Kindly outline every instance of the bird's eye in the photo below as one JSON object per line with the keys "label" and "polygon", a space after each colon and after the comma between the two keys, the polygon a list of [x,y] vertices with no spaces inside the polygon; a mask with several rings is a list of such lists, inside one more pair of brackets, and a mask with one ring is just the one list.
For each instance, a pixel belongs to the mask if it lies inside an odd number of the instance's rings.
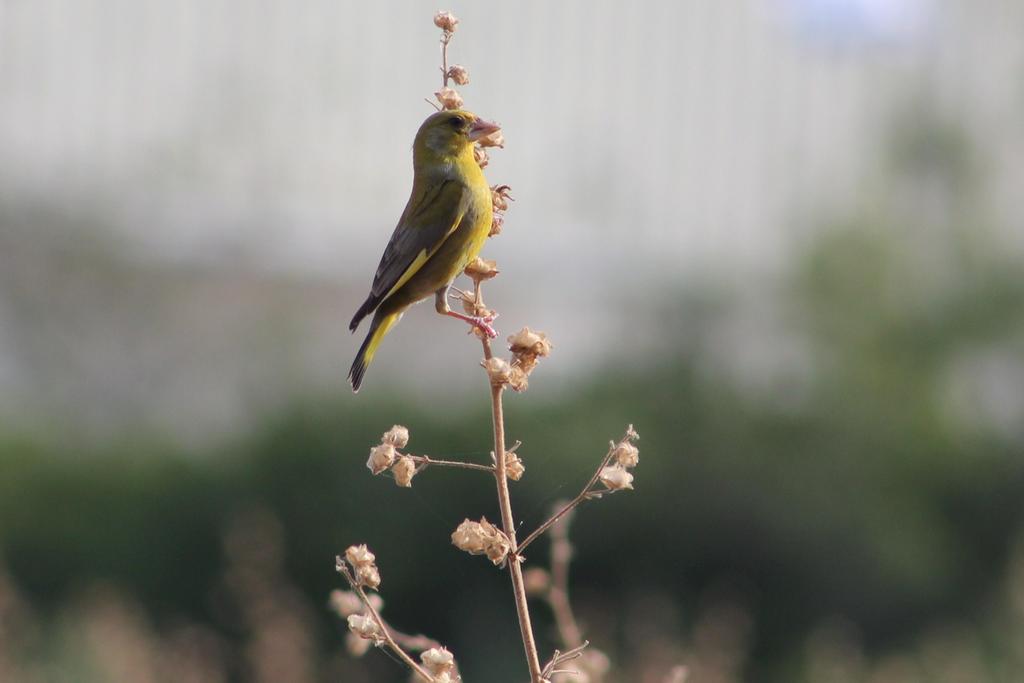
{"label": "bird's eye", "polygon": [[453,117],[449,122],[452,127],[456,129],[461,129],[464,125],[464,120],[460,117]]}

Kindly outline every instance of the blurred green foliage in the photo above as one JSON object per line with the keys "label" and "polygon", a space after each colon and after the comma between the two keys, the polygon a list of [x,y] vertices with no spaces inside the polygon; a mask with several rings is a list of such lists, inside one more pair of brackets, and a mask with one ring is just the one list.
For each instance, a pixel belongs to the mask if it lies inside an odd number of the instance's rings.
{"label": "blurred green foliage", "polygon": [[[857,626],[870,653],[885,654],[908,644],[926,624],[949,619],[985,621],[1024,515],[1024,455],[1020,431],[1002,429],[953,401],[964,360],[988,353],[1020,354],[1024,329],[1024,269],[986,234],[975,203],[969,156],[954,131],[919,126],[901,139],[875,197],[806,251],[780,294],[788,334],[800,343],[803,371],[776,392],[743,392],[714,370],[710,341],[691,342],[642,369],[606,371],[549,400],[542,366],[528,395],[507,398],[509,438],[522,439],[528,479],[512,492],[525,530],[541,522],[555,500],[575,493],[611,440],[632,421],[642,435],[636,492],[586,505],[575,522],[574,589],[612,655],[628,652],[633,640],[625,627],[606,626],[652,595],[670,597],[679,630],[686,633],[701,605],[718,595],[749,610],[754,625],[749,680],[799,680],[802,644],[818,623],[839,616]],[[464,671],[484,671],[491,657],[517,658],[516,632],[501,573],[450,548],[448,534],[464,516],[497,516],[490,488],[473,472],[426,472],[407,491],[366,473],[364,457],[381,432],[397,421],[411,428],[413,453],[486,461],[490,436],[483,376],[466,372],[465,381],[480,381],[480,406],[451,411],[394,400],[370,402],[352,397],[315,398],[265,422],[263,428],[216,453],[184,453],[148,438],[130,438],[84,453],[9,437],[0,444],[0,551],[16,582],[44,612],[52,612],[95,580],[108,581],[139,597],[158,622],[183,617],[213,624],[230,638],[241,638],[218,599],[225,565],[221,537],[232,516],[252,508],[270,510],[283,526],[285,572],[315,606],[338,584],[332,556],[352,542],[368,542],[379,557],[390,619],[440,638],[462,654]],[[908,213],[906,196],[935,192],[947,205],[936,220]],[[319,610],[322,651],[340,650],[340,625],[325,609]],[[680,328],[702,324],[681,304],[672,317]],[[537,631],[546,639],[551,627],[541,612]],[[541,542],[530,559],[544,560]]]}
{"label": "blurred green foliage", "polygon": [[[723,589],[751,610],[756,624],[754,672],[783,668],[813,624],[839,614],[861,626],[870,646],[889,647],[939,615],[971,615],[1002,574],[1008,545],[1024,513],[1024,462],[1019,443],[951,417],[944,399],[944,374],[965,347],[999,338],[1021,324],[1024,280],[1010,264],[962,258],[948,289],[921,299],[907,295],[908,283],[917,280],[889,232],[838,231],[809,256],[797,280],[796,316],[811,341],[815,370],[799,401],[773,402],[742,395],[703,371],[700,349],[647,370],[594,378],[554,404],[513,395],[508,400],[510,438],[523,438],[529,485],[516,486],[516,506],[526,529],[542,520],[548,506],[583,482],[606,444],[632,420],[642,434],[642,460],[635,494],[616,496],[582,510],[573,532],[579,550],[573,576],[580,586],[601,586],[613,614],[647,586],[672,594],[684,616],[704,592]],[[398,402],[370,404],[347,397],[300,406],[221,454],[182,454],[144,439],[127,439],[100,452],[49,452],[11,438],[0,446],[0,545],[16,580],[37,603],[54,608],[91,580],[106,579],[141,597],[154,614],[217,620],[211,601],[222,567],[220,536],[231,514],[255,506],[272,510],[284,525],[288,574],[315,603],[338,585],[331,556],[353,541],[368,541],[380,557],[392,619],[419,627],[470,653],[474,624],[511,616],[491,615],[485,601],[460,602],[458,615],[450,602],[452,591],[501,597],[502,581],[482,563],[461,557],[447,545],[447,534],[466,515],[497,516],[489,490],[473,473],[427,472],[410,492],[368,475],[363,464],[368,446],[395,421],[411,427],[413,451],[484,460],[490,425],[484,408],[454,415]],[[338,631],[324,610],[323,633]]]}

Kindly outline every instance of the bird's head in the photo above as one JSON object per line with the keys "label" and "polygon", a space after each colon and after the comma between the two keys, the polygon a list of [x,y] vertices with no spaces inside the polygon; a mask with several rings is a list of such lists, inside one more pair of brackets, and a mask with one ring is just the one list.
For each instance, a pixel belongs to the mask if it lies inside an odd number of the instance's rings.
{"label": "bird's head", "polygon": [[482,119],[470,112],[462,110],[447,110],[435,113],[428,117],[421,126],[416,136],[414,144],[414,157],[453,158],[471,152],[472,143],[501,129],[499,125]]}

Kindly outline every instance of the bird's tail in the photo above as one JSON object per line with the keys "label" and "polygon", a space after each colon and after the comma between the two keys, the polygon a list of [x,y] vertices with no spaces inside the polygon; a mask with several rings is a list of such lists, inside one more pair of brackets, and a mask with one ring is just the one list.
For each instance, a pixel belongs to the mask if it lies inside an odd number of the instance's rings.
{"label": "bird's tail", "polygon": [[358,392],[367,368],[371,362],[380,343],[387,333],[401,317],[401,312],[395,312],[383,314],[379,310],[374,317],[366,338],[360,348],[350,370],[348,377],[354,392]]}
{"label": "bird's tail", "polygon": [[381,297],[376,297],[371,293],[360,307],[350,322],[350,331],[355,331],[362,319],[377,307],[381,302]]}

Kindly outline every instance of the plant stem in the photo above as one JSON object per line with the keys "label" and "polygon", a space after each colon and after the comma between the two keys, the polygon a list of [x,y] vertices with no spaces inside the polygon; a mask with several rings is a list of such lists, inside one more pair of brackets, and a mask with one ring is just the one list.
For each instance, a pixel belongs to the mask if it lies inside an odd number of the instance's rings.
{"label": "plant stem", "polygon": [[[432,648],[440,649],[445,648],[443,644],[433,639],[421,634],[417,635],[406,634],[397,630],[389,624],[382,617],[382,621],[388,627],[389,631],[395,642],[405,649],[414,652],[423,652]],[[461,680],[461,678],[457,661],[453,661],[453,672],[456,676],[455,680]]]}
{"label": "plant stem", "polygon": [[353,590],[358,596],[380,631],[386,645],[408,666],[420,677],[429,683],[433,681],[433,676],[410,656],[394,639],[387,624],[371,604],[363,588],[357,583],[352,575],[348,570],[344,569],[343,574]]}
{"label": "plant stem", "polygon": [[[532,683],[542,683],[542,671],[532,630],[525,586],[521,566],[521,558],[518,552],[506,470],[506,456],[502,400],[503,386],[491,384],[491,397],[494,438],[494,449],[496,462],[495,473],[499,506],[501,514],[503,530],[508,538],[511,548],[508,558],[508,566],[512,581],[515,603],[526,657]],[[491,357],[489,341],[483,341],[486,356]]]}
{"label": "plant stem", "polygon": [[443,36],[441,43],[442,59],[443,87],[447,87],[449,82],[449,77],[447,53],[447,49],[452,36],[452,34],[446,31]]}

